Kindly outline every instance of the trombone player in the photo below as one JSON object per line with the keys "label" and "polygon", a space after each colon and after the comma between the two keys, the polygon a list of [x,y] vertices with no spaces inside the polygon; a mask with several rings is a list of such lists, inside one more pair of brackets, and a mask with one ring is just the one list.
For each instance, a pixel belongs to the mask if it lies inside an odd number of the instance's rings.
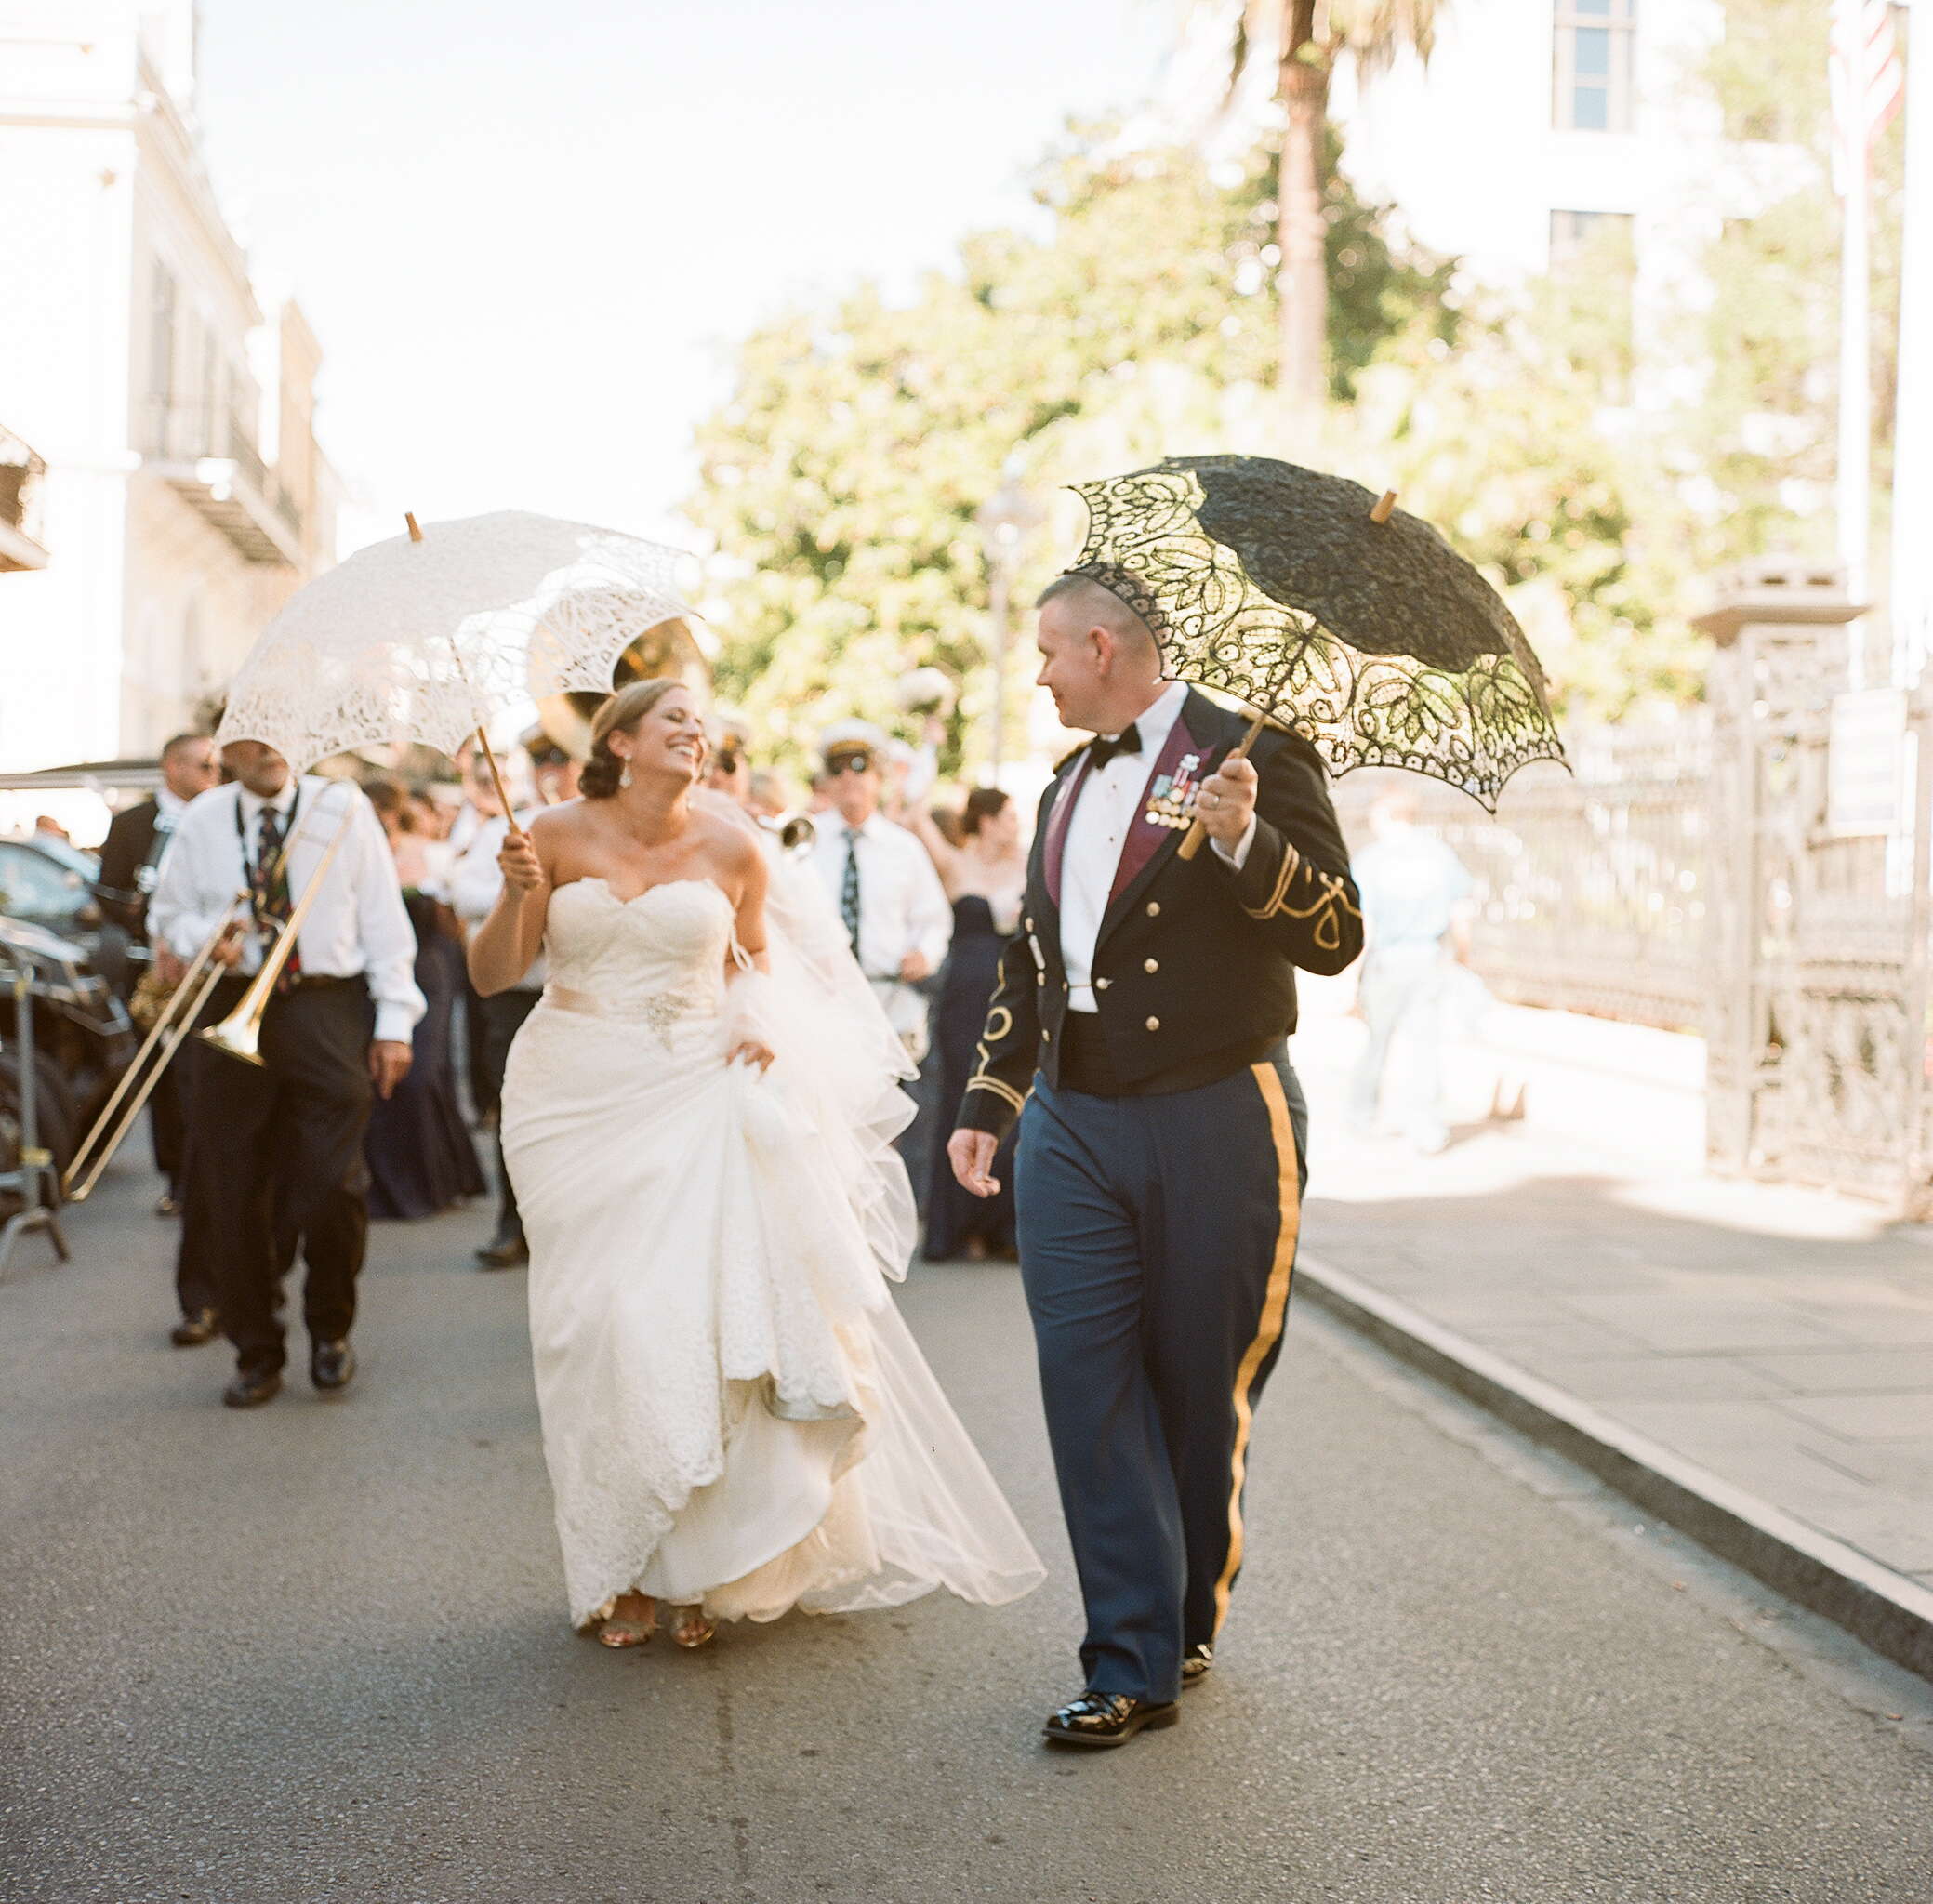
{"label": "trombone player", "polygon": [[304,1301],[313,1384],[322,1395],[340,1394],[355,1370],[350,1335],[367,1230],[363,1143],[374,1092],[387,1098],[410,1067],[412,1028],[427,1008],[412,976],[417,946],[391,853],[375,813],[353,784],[292,774],[285,759],[258,741],[240,739],[221,750],[232,782],[201,796],[179,820],[150,907],[151,931],[178,956],[189,959],[214,932],[240,889],[249,892],[251,928],[218,942],[213,956],[229,969],[214,991],[214,1012],[225,1015],[240,1003],[265,959],[282,957],[281,930],[299,906],[303,911],[259,1020],[258,1064],[206,1047],[196,1050],[192,1089],[194,1170],[190,1197],[206,1199],[223,1329],[237,1351],[237,1370],[222,1397],[233,1408],[258,1408],[278,1394],[285,1357],[275,1256],[261,1248],[260,1210],[280,1178],[307,1264]]}

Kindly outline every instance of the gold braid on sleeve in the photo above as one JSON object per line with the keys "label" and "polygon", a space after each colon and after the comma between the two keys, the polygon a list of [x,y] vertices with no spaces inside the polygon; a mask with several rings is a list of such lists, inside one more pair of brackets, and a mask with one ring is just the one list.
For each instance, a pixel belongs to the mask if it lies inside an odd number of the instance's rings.
{"label": "gold braid on sleeve", "polygon": [[[1278,916],[1312,921],[1312,940],[1320,950],[1334,951],[1341,945],[1341,915],[1344,913],[1359,918],[1359,909],[1346,898],[1346,877],[1323,872],[1303,862],[1295,848],[1285,839],[1283,863],[1268,902],[1261,908],[1243,907],[1249,916],[1262,921]],[[1291,897],[1291,886],[1307,897],[1307,904],[1296,904]]]}
{"label": "gold braid on sleeve", "polygon": [[[1006,1102],[1017,1112],[1024,1107],[1026,1097],[1003,1081],[989,1075],[987,1068],[992,1061],[988,1046],[1006,1039],[1013,1030],[1013,1012],[1007,1006],[995,1006],[989,1012],[981,1039],[976,1045],[977,1066],[965,1087],[965,1092],[979,1091],[989,1091]],[[1003,981],[1003,960],[996,982]]]}

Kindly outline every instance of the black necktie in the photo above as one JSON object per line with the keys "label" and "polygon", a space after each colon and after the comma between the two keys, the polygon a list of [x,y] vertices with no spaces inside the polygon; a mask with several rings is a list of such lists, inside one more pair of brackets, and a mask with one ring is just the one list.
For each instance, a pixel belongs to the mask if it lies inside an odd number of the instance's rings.
{"label": "black necktie", "polygon": [[1111,739],[1098,735],[1090,747],[1090,762],[1092,770],[1097,772],[1104,768],[1118,755],[1138,755],[1141,750],[1141,741],[1136,725],[1131,722],[1119,735]]}
{"label": "black necktie", "polygon": [[841,918],[846,928],[854,958],[860,957],[860,909],[859,871],[856,854],[860,835],[858,830],[848,828],[848,852],[841,888]]}
{"label": "black necktie", "polygon": [[[264,804],[259,816],[255,866],[250,869],[251,894],[258,923],[265,925],[271,920],[285,929],[291,916],[292,905],[287,863],[282,850],[285,823],[271,806]],[[274,989],[279,993],[291,989],[300,971],[299,954],[294,947],[278,976]],[[265,950],[272,950],[273,939],[270,936]]]}

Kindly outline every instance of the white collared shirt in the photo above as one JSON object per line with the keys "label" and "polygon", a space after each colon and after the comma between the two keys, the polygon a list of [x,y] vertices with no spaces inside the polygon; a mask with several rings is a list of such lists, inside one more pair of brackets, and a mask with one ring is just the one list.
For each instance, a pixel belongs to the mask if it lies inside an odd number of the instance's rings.
{"label": "white collared shirt", "polygon": [[[859,960],[867,978],[897,978],[905,954],[915,949],[924,955],[930,971],[936,971],[947,954],[952,929],[952,912],[928,853],[916,836],[876,813],[858,829],[857,851],[860,904]],[[816,831],[813,860],[831,902],[834,916],[840,919],[851,830],[835,808],[814,816]]]}
{"label": "white collared shirt", "polygon": [[[489,917],[502,892],[504,882],[498,860],[510,826],[501,815],[488,818],[481,816],[468,846],[456,863],[448,879],[450,906],[467,929],[473,929]],[[540,951],[529,970],[508,989],[541,993],[548,978],[545,955]],[[536,810],[523,810],[517,814],[518,825],[527,832]]]}
{"label": "white collared shirt", "polygon": [[[234,784],[209,789],[191,803],[177,823],[149,908],[150,932],[183,959],[192,958],[246,883],[257,853],[262,807],[271,805],[285,817],[296,807],[296,834],[288,863],[291,900],[299,900],[343,818],[346,797],[354,806],[348,831],[298,936],[301,971],[314,976],[366,976],[376,1009],[375,1038],[405,1043],[427,1008],[413,974],[417,947],[385,833],[369,802],[351,784],[305,775],[268,803]],[[236,971],[245,975],[258,971],[263,954],[261,936],[252,931]]]}
{"label": "white collared shirt", "polygon": [[[1172,681],[1133,721],[1142,746],[1136,754],[1116,754],[1100,770],[1085,772],[1065,837],[1061,875],[1060,915],[1062,960],[1068,986],[1068,1009],[1088,1013],[1099,1011],[1092,983],[1093,958],[1121,853],[1154,767],[1185,703],[1188,690],[1185,682]],[[1252,815],[1247,831],[1232,852],[1212,841],[1216,853],[1239,871],[1254,839],[1255,823]]]}
{"label": "white collared shirt", "polygon": [[190,803],[184,800],[164,783],[155,788],[153,798],[157,812],[157,824],[165,828],[171,829]]}

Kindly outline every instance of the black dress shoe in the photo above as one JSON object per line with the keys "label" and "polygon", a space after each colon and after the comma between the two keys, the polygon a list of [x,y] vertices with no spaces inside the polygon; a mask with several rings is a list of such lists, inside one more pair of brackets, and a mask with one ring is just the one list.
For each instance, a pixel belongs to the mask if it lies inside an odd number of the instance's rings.
{"label": "black dress shoe", "polygon": [[279,1393],[282,1383],[280,1370],[238,1370],[223,1392],[222,1400],[225,1406],[234,1408],[253,1408],[265,1405]]}
{"label": "black dress shoe", "polygon": [[1052,1742],[1105,1749],[1123,1745],[1144,1727],[1161,1729],[1178,1723],[1179,1706],[1174,1700],[1159,1704],[1121,1695],[1090,1691],[1053,1713],[1042,1726],[1043,1736]]}
{"label": "black dress shoe", "polygon": [[1185,1649],[1182,1666],[1182,1684],[1184,1690],[1200,1684],[1212,1668],[1213,1651],[1210,1643],[1199,1643]]}
{"label": "black dress shoe", "polygon": [[519,1232],[501,1233],[488,1244],[478,1249],[474,1253],[481,1267],[491,1270],[513,1268],[529,1263],[529,1250],[523,1235]]}
{"label": "black dress shoe", "polygon": [[220,1334],[219,1311],[210,1307],[205,1307],[186,1316],[171,1329],[169,1340],[176,1347],[202,1346]]}
{"label": "black dress shoe", "polygon": [[311,1345],[311,1382],[318,1392],[326,1395],[338,1394],[347,1388],[355,1372],[355,1357],[348,1341],[316,1342]]}

